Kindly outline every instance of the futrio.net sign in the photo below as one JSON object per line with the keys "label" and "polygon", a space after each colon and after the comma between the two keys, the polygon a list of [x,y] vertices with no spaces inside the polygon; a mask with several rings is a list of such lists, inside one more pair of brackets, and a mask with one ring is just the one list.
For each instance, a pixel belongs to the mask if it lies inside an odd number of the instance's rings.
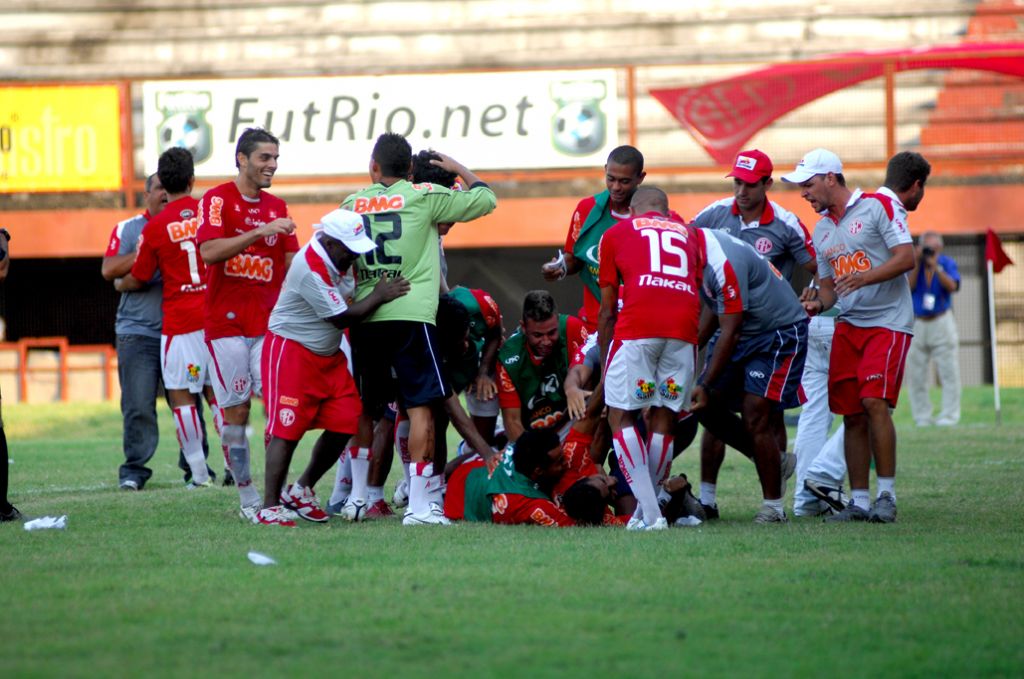
{"label": "futrio.net sign", "polygon": [[239,135],[248,127],[264,127],[281,140],[279,173],[300,175],[365,173],[374,141],[384,131],[405,135],[415,149],[436,148],[477,169],[576,167],[603,164],[608,152],[618,144],[616,76],[612,69],[586,71],[551,71],[338,78],[255,79],[210,81],[156,81],[143,83],[145,167],[151,173],[161,152],[175,145],[187,148],[196,156],[198,176],[229,176],[235,173],[234,149]]}

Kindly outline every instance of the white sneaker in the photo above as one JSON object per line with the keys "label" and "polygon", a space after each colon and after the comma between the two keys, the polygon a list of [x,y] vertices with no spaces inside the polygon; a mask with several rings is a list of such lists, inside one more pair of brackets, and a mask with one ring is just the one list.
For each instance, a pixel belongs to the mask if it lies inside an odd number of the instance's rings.
{"label": "white sneaker", "polygon": [[666,518],[660,516],[653,525],[645,526],[644,531],[654,531],[667,530],[669,526]]}
{"label": "white sneaker", "polygon": [[250,505],[240,506],[239,517],[244,520],[250,523],[259,523],[257,516],[259,512],[263,507],[261,502]]}
{"label": "white sneaker", "polygon": [[408,489],[409,491],[408,484],[403,477],[403,479],[397,486],[394,492],[392,505],[394,509],[400,509],[408,506]]}
{"label": "white sneaker", "polygon": [[435,503],[430,503],[429,510],[422,514],[414,514],[408,511],[404,514],[403,525],[407,526],[416,525],[450,525],[451,521],[443,515],[443,510]]}
{"label": "white sneaker", "polygon": [[352,522],[359,522],[363,520],[366,512],[369,508],[365,500],[360,498],[349,498],[341,509],[339,516],[347,521]]}
{"label": "white sneaker", "polygon": [[626,531],[639,531],[662,530],[668,529],[668,522],[664,517],[660,517],[651,525],[647,525],[643,519],[638,518],[634,517],[630,519],[626,526]]}

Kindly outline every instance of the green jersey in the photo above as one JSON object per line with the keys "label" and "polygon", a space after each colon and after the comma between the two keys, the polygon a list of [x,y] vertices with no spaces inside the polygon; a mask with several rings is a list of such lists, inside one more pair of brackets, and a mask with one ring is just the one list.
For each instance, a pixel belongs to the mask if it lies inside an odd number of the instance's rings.
{"label": "green jersey", "polygon": [[435,184],[413,184],[403,179],[389,185],[375,184],[346,198],[341,205],[362,215],[368,234],[378,246],[375,250],[360,256],[356,262],[356,286],[355,297],[357,301],[369,295],[381,277],[403,276],[410,284],[410,293],[384,304],[362,322],[406,320],[435,324],[440,282],[440,260],[437,223],[471,221],[492,212],[496,205],[496,196],[486,184],[477,184],[466,191],[455,191]]}

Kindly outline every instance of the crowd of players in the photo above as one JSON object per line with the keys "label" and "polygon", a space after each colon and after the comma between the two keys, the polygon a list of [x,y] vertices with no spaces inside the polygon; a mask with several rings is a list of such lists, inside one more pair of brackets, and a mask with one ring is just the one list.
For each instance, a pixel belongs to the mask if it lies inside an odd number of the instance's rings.
{"label": "crowd of players", "polygon": [[[788,479],[796,473],[793,513],[836,521],[895,521],[895,437],[892,421],[914,320],[906,274],[916,261],[906,218],[921,200],[931,167],[918,153],[900,153],[889,161],[884,187],[871,194],[847,188],[841,160],[826,149],[813,150],[782,180],[795,184],[821,218],[811,235],[797,217],[768,198],[774,167],[761,150],[740,152],[731,171],[734,197],[715,202],[688,222],[670,209],[665,192],[646,185],[642,153],[630,146],[616,147],[605,164],[606,190],[578,203],[563,250],[540,271],[552,283],[578,273],[585,287],[579,316],[560,314],[549,291],[535,290],[525,296],[518,330],[506,339],[498,306],[485,290],[448,286],[441,239],[454,224],[474,221],[496,209],[492,188],[458,161],[430,150],[414,154],[406,138],[388,132],[377,139],[370,161],[371,185],[347,198],[315,226],[312,239],[301,248],[285,202],[269,193],[279,154],[279,140],[256,127],[238,137],[236,178],[193,199],[194,169],[191,154],[175,147],[163,153],[147,186],[148,210],[134,234],[118,225],[103,270],[121,291],[162,289],[159,365],[176,429],[189,490],[200,492],[215,482],[207,463],[201,397],[211,409],[225,457],[225,481],[237,485],[241,517],[256,524],[294,526],[298,519],[325,523],[332,514],[352,522],[387,517],[404,506],[403,525],[448,525],[453,519],[547,525],[622,525],[631,530],[654,530],[718,519],[717,475],[728,445],[753,460],[764,498],[756,523],[787,522],[783,503]],[[253,479],[247,428],[253,396],[262,396],[267,416],[263,493]],[[147,455],[129,454],[130,408],[125,408],[126,463],[121,470],[121,488],[139,490],[148,478]],[[671,475],[672,462],[695,438],[701,424],[699,500],[685,474]],[[300,440],[309,430],[322,430],[305,469],[289,484],[289,463]],[[794,453],[788,453],[783,412],[802,405]],[[396,455],[403,475],[389,505],[382,490]],[[811,284],[798,295],[790,281],[797,266],[814,275]],[[330,499],[321,504],[313,488],[334,467]],[[464,440],[450,461],[446,440],[451,425]],[[876,498],[868,494],[871,460],[878,474]],[[833,414],[843,415],[843,426],[829,438]],[[133,373],[122,371],[122,389],[132,392]]]}

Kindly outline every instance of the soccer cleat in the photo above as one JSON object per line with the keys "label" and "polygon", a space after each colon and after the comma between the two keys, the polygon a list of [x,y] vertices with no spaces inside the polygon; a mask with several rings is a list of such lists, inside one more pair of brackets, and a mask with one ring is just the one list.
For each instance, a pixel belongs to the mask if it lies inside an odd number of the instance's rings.
{"label": "soccer cleat", "polygon": [[831,516],[826,517],[823,521],[828,523],[837,522],[864,522],[868,521],[869,516],[867,511],[859,507],[851,501],[839,512]]}
{"label": "soccer cleat", "polygon": [[368,509],[367,503],[362,499],[355,499],[350,497],[341,509],[339,516],[347,521],[352,522],[359,522],[365,519],[365,515]]}
{"label": "soccer cleat", "polygon": [[214,486],[213,480],[209,478],[206,482],[202,483],[195,483],[194,481],[190,481],[185,484],[185,490],[193,490],[203,488],[209,488]]}
{"label": "soccer cleat", "polygon": [[785,497],[788,481],[794,474],[797,464],[797,457],[792,453],[784,451],[781,456],[780,465],[781,463],[781,474],[780,497]]}
{"label": "soccer cleat", "polygon": [[667,530],[669,526],[666,518],[660,516],[655,522],[655,523],[649,526],[645,526],[644,531],[656,531]]}
{"label": "soccer cleat", "polygon": [[403,479],[397,486],[393,495],[393,501],[392,503],[395,509],[407,507],[408,503],[408,483]]}
{"label": "soccer cleat", "polygon": [[705,520],[709,521],[719,519],[720,515],[719,510],[717,504],[709,505],[701,503],[701,507],[703,511],[705,516]]}
{"label": "soccer cleat", "polygon": [[430,503],[429,510],[421,514],[414,514],[408,510],[403,517],[403,526],[422,525],[450,525],[451,521],[443,515],[443,510],[435,503]]}
{"label": "soccer cleat", "polygon": [[780,512],[773,508],[763,504],[761,508],[754,518],[754,523],[760,524],[783,523],[789,523],[784,511]]}
{"label": "soccer cleat", "polygon": [[843,511],[847,504],[845,496],[841,487],[832,487],[821,484],[811,479],[806,479],[804,485],[806,490],[819,500],[827,505],[833,512],[838,513]]}
{"label": "soccer cleat", "polygon": [[634,513],[627,522],[625,528],[628,531],[636,531],[644,529],[645,525],[642,518],[638,518]]}
{"label": "soccer cleat", "polygon": [[328,514],[321,509],[314,492],[311,488],[301,488],[300,492],[295,491],[300,488],[296,483],[281,493],[280,502],[283,507],[294,512],[298,517],[312,522],[321,523],[329,520]]}
{"label": "soccer cleat", "polygon": [[121,481],[119,485],[119,489],[126,491],[139,491],[140,489],[139,483],[137,481],[130,479],[126,479]]}
{"label": "soccer cleat", "polygon": [[250,523],[257,523],[257,515],[262,508],[262,503],[258,502],[251,505],[244,505],[239,508],[239,517],[244,520]]}
{"label": "soccer cleat", "polygon": [[626,531],[645,531],[664,530],[668,528],[668,522],[666,518],[662,516],[660,516],[653,524],[649,525],[642,519],[634,517],[630,519],[626,526]]}
{"label": "soccer cleat", "polygon": [[366,511],[363,518],[367,520],[385,518],[395,516],[395,514],[385,500],[379,499],[371,505],[369,507]]}
{"label": "soccer cleat", "polygon": [[19,510],[12,505],[8,505],[9,509],[0,512],[0,522],[14,522],[23,519],[23,516]]}
{"label": "soccer cleat", "polygon": [[822,517],[830,515],[834,513],[832,508],[828,504],[816,499],[800,504],[794,504],[793,512],[796,517]]}
{"label": "soccer cleat", "polygon": [[348,499],[347,497],[339,502],[333,503],[329,503],[326,508],[327,513],[332,516],[337,516],[341,514],[342,510]]}
{"label": "soccer cleat", "polygon": [[295,527],[295,522],[284,514],[281,506],[275,506],[273,507],[265,508],[256,513],[254,522],[258,525],[275,525],[285,527]]}
{"label": "soccer cleat", "polygon": [[885,491],[880,494],[872,506],[868,518],[869,521],[875,523],[892,523],[896,521],[897,510],[895,500],[889,492]]}

